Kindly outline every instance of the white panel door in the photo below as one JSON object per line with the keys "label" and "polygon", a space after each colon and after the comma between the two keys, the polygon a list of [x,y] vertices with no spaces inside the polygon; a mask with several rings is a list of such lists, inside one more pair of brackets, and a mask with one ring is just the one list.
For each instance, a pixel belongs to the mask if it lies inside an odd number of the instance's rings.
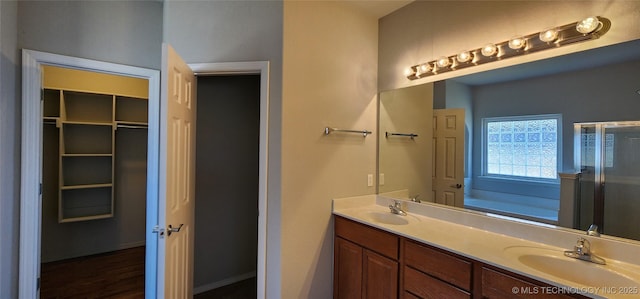
{"label": "white panel door", "polygon": [[434,140],[433,163],[434,170],[433,185],[434,196],[435,202],[452,206],[463,207],[464,203],[464,135],[465,134],[464,109],[434,109]]}
{"label": "white panel door", "polygon": [[195,82],[194,73],[169,45],[163,44],[163,62],[161,75],[162,83],[161,92],[160,151],[159,222],[165,229],[164,235],[159,239],[158,258],[158,298],[170,298],[174,299],[191,298],[193,294],[194,197],[195,183]]}

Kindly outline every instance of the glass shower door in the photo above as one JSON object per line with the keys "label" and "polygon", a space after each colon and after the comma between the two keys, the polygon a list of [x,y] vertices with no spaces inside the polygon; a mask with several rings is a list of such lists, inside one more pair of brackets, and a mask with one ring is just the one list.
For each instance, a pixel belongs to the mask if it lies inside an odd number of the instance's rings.
{"label": "glass shower door", "polygon": [[585,230],[592,224],[598,225],[600,232],[609,235],[627,238],[640,239],[640,122],[628,122],[580,123],[574,125],[574,153],[576,169],[580,169],[580,194],[577,206],[576,220],[574,224],[575,228]]}
{"label": "glass shower door", "polygon": [[640,239],[640,123],[626,123],[603,124],[603,134],[607,137],[604,144],[602,177],[603,185],[603,232],[609,235],[635,239]]}

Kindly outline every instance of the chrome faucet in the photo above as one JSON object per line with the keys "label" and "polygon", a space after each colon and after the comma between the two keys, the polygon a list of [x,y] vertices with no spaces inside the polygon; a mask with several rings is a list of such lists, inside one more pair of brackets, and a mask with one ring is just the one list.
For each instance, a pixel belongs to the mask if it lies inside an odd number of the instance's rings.
{"label": "chrome faucet", "polygon": [[586,233],[590,236],[594,236],[599,237],[600,235],[600,233],[598,231],[598,226],[595,224],[591,224]]}
{"label": "chrome faucet", "polygon": [[406,212],[402,210],[401,204],[400,201],[396,200],[395,200],[393,205],[389,205],[389,208],[391,213],[403,216],[406,216],[407,214]]}
{"label": "chrome faucet", "polygon": [[580,237],[577,241],[576,245],[574,246],[574,250],[570,250],[564,251],[564,255],[568,257],[574,258],[602,265],[606,265],[606,261],[604,259],[597,256],[591,252],[591,244],[587,239]]}

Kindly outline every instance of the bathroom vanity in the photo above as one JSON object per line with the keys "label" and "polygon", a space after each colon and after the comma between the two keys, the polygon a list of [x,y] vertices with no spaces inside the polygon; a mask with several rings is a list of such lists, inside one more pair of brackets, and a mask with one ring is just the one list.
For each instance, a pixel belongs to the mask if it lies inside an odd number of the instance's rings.
{"label": "bathroom vanity", "polygon": [[[621,261],[614,258],[628,259],[632,256],[617,256],[617,251],[639,254],[638,245],[615,240],[597,240],[591,237],[594,251],[607,259],[607,265],[599,265],[563,256],[564,250],[570,249],[580,236],[567,231],[521,223],[439,206],[402,202],[406,216],[392,214],[387,206],[394,203],[392,199],[374,195],[334,200],[335,230],[334,255],[334,298],[563,298],[633,298],[640,295],[640,267],[629,261]],[[567,243],[566,248],[556,246]]]}

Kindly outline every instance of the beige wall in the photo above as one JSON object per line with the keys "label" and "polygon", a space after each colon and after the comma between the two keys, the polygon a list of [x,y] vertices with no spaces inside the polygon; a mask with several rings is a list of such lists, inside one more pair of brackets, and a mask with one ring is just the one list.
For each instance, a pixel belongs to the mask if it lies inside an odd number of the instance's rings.
{"label": "beige wall", "polygon": [[282,164],[282,249],[281,253],[282,265],[281,298],[332,298],[332,280],[333,224],[331,214],[331,198],[369,194],[375,193],[375,187],[367,187],[367,175],[376,173],[376,135],[342,134],[323,135],[323,127],[330,126],[348,129],[367,129],[375,132],[376,120],[377,19],[356,10],[347,4],[329,1],[317,2],[284,1]]}
{"label": "beige wall", "polygon": [[[640,1],[612,0],[614,1],[416,1],[381,19],[380,23],[379,68],[379,90],[386,90],[440,80],[452,77],[540,59],[640,38]],[[489,42],[501,42],[514,36],[530,34],[552,27],[575,22],[591,15],[598,15],[610,19],[612,23],[611,30],[600,39],[504,60],[466,69],[423,78],[419,80],[409,81],[403,74],[405,67],[432,60],[444,55],[452,55],[464,50],[479,48]]]}

